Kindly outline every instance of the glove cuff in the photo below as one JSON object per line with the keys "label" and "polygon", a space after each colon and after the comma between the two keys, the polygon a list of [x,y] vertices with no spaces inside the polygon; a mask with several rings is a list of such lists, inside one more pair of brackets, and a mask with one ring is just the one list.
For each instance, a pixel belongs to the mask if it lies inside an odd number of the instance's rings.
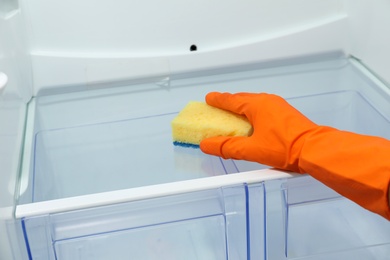
{"label": "glove cuff", "polygon": [[299,161],[299,169],[301,173],[307,173],[344,196],[350,199],[365,208],[378,214],[390,220],[389,194],[390,172],[390,141],[379,137],[360,135],[327,127],[320,127],[307,135],[302,148]]}

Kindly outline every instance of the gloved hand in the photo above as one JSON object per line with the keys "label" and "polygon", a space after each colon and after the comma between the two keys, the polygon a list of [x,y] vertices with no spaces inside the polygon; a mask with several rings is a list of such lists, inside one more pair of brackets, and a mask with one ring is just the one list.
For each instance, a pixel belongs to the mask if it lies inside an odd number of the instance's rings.
{"label": "gloved hand", "polygon": [[281,97],[269,94],[240,93],[236,94],[212,92],[206,96],[206,101],[209,105],[230,111],[247,117],[254,129],[253,134],[248,137],[216,137],[203,140],[200,144],[201,150],[206,153],[232,159],[239,159],[257,162],[281,169],[302,173],[307,173],[332,188],[339,193],[366,208],[381,215],[390,220],[389,194],[390,172],[390,141],[383,138],[361,135],[324,126],[318,126],[290,105]]}
{"label": "gloved hand", "polygon": [[220,137],[205,139],[200,145],[201,150],[207,153],[227,158],[240,159],[258,162],[262,164],[269,165],[280,169],[301,172],[298,165],[299,161],[299,157],[305,138],[305,134],[315,130],[319,127],[307,118],[297,110],[291,106],[282,98],[278,96],[270,94],[262,94],[240,93],[236,94],[224,93],[209,93],[206,97],[206,101],[209,105],[230,111],[247,117],[253,127],[253,134],[249,137]]}

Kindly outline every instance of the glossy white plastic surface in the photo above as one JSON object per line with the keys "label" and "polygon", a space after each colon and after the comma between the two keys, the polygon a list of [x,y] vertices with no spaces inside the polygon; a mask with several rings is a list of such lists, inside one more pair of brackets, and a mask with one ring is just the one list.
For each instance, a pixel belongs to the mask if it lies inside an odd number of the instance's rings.
{"label": "glossy white plastic surface", "polygon": [[[34,94],[47,89],[85,84],[109,83],[153,76],[167,76],[177,73],[257,62],[263,62],[321,53],[339,51],[358,58],[381,77],[390,82],[387,70],[389,66],[388,59],[390,38],[385,32],[389,21],[388,11],[389,3],[385,0],[364,1],[344,0],[304,0],[291,2],[280,0],[264,0],[260,1],[246,0],[242,2],[232,1],[197,1],[197,3],[177,1],[167,3],[154,0],[131,2],[121,0],[113,3],[96,2],[91,0],[67,2],[43,0],[33,1],[21,0],[20,7],[24,11],[26,22],[29,26],[28,34],[34,70]],[[190,51],[190,45],[197,45],[197,51]],[[68,14],[72,14],[72,20],[68,19]]]}
{"label": "glossy white plastic surface", "polygon": [[349,26],[348,30],[349,38],[350,53],[362,61],[368,68],[390,85],[390,74],[388,69],[390,66],[390,59],[386,58],[390,56],[390,35],[387,33],[390,22],[390,17],[389,13],[390,3],[386,0],[361,1],[347,0],[345,3],[346,10],[348,14]]}
{"label": "glossy white plastic surface", "polygon": [[[206,0],[192,1],[177,1],[163,2],[156,0],[133,1],[119,0],[114,3],[101,1],[85,0],[81,2],[76,0],[70,0],[66,2],[45,0],[28,1],[22,0],[21,5],[27,13],[31,28],[32,44],[33,51],[43,51],[73,54],[94,54],[128,53],[133,57],[149,57],[170,56],[190,52],[190,45],[194,44],[198,45],[198,51],[206,52],[224,49],[252,43],[259,39],[269,38],[273,35],[310,25],[344,14],[343,5],[339,0],[302,0],[298,2],[289,2],[281,0],[264,0],[224,1],[218,0],[211,2]],[[52,21],[48,27],[47,20]],[[68,19],[70,13],[73,19]]]}
{"label": "glossy white plastic surface", "polygon": [[8,81],[8,77],[5,73],[1,72],[0,73],[0,96],[4,90],[6,86]]}
{"label": "glossy white plastic surface", "polygon": [[2,18],[6,19],[11,17],[16,12],[17,12],[19,5],[19,1],[17,0],[2,0],[0,4],[0,18]]}
{"label": "glossy white plastic surface", "polygon": [[[133,1],[97,2],[92,0],[76,1],[22,0],[21,7],[26,15],[26,21],[31,29],[28,33],[31,43],[31,53],[34,70],[34,93],[54,88],[88,84],[107,83],[114,81],[124,81],[153,76],[169,76],[178,73],[275,60],[335,51],[346,52],[346,43],[348,19],[342,2],[338,0],[303,0],[291,2],[282,0],[206,1],[178,1],[162,2],[157,0]],[[197,45],[197,51],[190,51],[190,45]]]}

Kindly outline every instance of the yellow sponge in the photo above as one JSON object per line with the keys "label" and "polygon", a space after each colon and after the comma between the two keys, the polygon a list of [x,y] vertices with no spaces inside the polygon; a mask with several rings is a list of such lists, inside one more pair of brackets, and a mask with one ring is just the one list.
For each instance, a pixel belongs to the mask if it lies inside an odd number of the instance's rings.
{"label": "yellow sponge", "polygon": [[249,136],[253,130],[251,125],[245,117],[220,109],[210,106],[203,102],[191,101],[186,106],[173,120],[171,123],[173,141],[175,145],[192,146],[197,147],[203,139],[218,136]]}

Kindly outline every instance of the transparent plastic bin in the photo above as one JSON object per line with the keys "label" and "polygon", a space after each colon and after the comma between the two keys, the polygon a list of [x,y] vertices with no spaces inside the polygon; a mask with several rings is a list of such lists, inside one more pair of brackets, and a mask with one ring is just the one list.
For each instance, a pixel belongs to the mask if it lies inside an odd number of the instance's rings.
{"label": "transparent plastic bin", "polygon": [[223,165],[221,158],[204,154],[199,149],[187,148],[173,145],[172,141],[170,123],[177,113],[173,113],[106,123],[59,129],[38,132],[35,137],[34,164],[34,180],[33,201],[35,202],[128,188],[139,187],[162,183],[207,177],[229,173],[237,170],[227,163]]}
{"label": "transparent plastic bin", "polygon": [[[204,154],[198,149],[188,148],[172,145],[172,141],[170,123],[177,113],[153,115],[117,121],[40,131],[35,136],[32,201],[36,202],[109,191],[205,177],[269,168],[268,166],[253,162],[234,160],[225,160],[221,158]],[[390,122],[374,108],[357,91],[340,91],[287,99],[289,102],[318,124],[333,126],[342,129],[366,134],[379,135],[390,137],[390,131],[383,131],[390,128]]]}
{"label": "transparent plastic bin", "polygon": [[[209,91],[232,92],[265,92],[278,94],[318,124],[329,125],[340,129],[390,138],[390,92],[359,65],[345,58],[305,63],[288,63],[275,67],[255,67],[196,73],[169,77],[169,87],[162,88],[155,82],[118,87],[107,87],[79,91],[37,96],[29,104],[19,198],[15,216],[22,219],[26,244],[33,259],[122,259],[130,257],[136,259],[298,259],[312,260],[325,259],[385,259],[390,255],[387,222],[375,215],[366,211],[315,182],[304,179],[276,180],[247,184],[248,171],[269,168],[257,163],[224,159],[204,154],[198,149],[177,147],[172,144],[170,121],[191,100],[202,100]],[[192,183],[203,184],[237,176],[233,186],[214,183],[210,189],[197,186],[194,193]],[[152,192],[147,199],[137,197],[141,191]],[[164,192],[155,194],[151,189],[163,186]],[[175,187],[175,195],[165,191],[166,187]],[[177,187],[185,180],[186,190]]]}
{"label": "transparent plastic bin", "polygon": [[345,198],[311,177],[305,176],[306,177],[293,178],[285,181],[282,185],[282,191],[284,195],[285,243],[285,253],[288,259],[383,259],[387,259],[390,255],[390,222],[379,216],[362,208],[353,202]]}
{"label": "transparent plastic bin", "polygon": [[170,78],[169,89],[162,89],[156,82],[138,84],[122,87],[102,88],[36,97],[29,106],[29,112],[33,117],[26,130],[27,140],[31,139],[31,147],[24,147],[31,154],[26,154],[21,181],[19,204],[24,204],[144,186],[263,169],[269,166],[243,161],[226,160],[204,154],[200,150],[176,147],[172,145],[170,121],[191,100],[202,100],[209,91],[234,92],[268,92],[283,96],[294,106],[318,124],[328,125],[360,133],[390,137],[390,123],[386,116],[389,105],[389,96],[383,95],[377,89],[375,82],[371,81],[346,59],[336,59],[308,63],[287,64],[279,67],[253,67],[188,74]]}
{"label": "transparent plastic bin", "polygon": [[[242,185],[182,194],[122,204],[29,218],[22,220],[30,255],[34,259],[81,259],[85,260],[112,259],[171,259],[240,259],[245,260],[254,257],[258,259],[264,259],[265,255],[264,246],[264,192],[262,183],[250,186]],[[248,206],[249,200],[253,204],[249,211]],[[250,249],[251,239],[255,247]]]}

